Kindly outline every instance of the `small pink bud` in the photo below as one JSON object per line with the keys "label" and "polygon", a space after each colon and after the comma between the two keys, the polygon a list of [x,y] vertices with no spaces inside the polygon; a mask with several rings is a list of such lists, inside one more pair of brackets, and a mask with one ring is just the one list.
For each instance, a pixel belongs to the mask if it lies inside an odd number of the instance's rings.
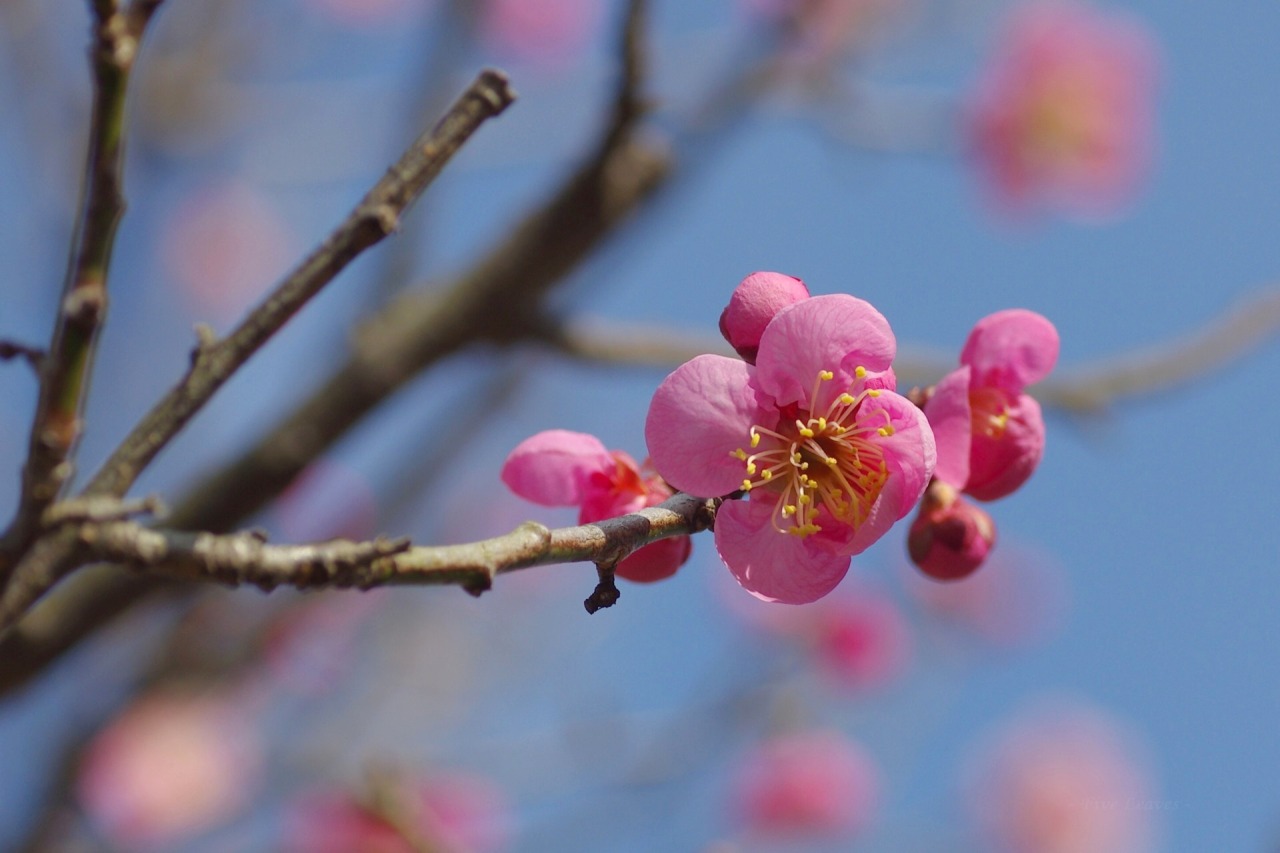
{"label": "small pink bud", "polygon": [[745,361],[753,365],[764,329],[779,311],[789,305],[809,298],[810,294],[803,281],[788,275],[774,272],[757,272],[748,276],[737,286],[720,318],[719,327],[723,336]]}
{"label": "small pink bud", "polygon": [[912,560],[925,574],[936,580],[947,581],[966,578],[981,566],[994,544],[995,530],[993,521],[984,510],[960,497],[954,488],[937,479],[930,484],[921,503],[920,511],[910,528],[908,536],[908,550]]}

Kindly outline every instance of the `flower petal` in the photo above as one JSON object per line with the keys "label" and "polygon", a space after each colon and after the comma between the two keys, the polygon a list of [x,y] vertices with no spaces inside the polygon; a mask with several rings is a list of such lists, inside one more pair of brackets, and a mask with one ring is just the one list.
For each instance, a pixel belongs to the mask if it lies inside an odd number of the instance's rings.
{"label": "flower petal", "polygon": [[900,485],[900,496],[889,508],[895,515],[895,520],[903,517],[915,507],[936,468],[937,454],[934,434],[924,412],[904,397],[893,392],[883,391],[877,397],[865,399],[863,406],[865,413],[879,409],[887,413],[894,432],[877,440],[883,450],[891,481],[897,480]]}
{"label": "flower petal", "polygon": [[791,604],[803,604],[818,600],[833,590],[848,571],[850,560],[847,555],[833,553],[808,540],[775,530],[771,522],[773,508],[767,500],[727,501],[721,505],[716,517],[715,532],[716,547],[732,574],[746,590],[760,599]]}
{"label": "flower petal", "polygon": [[654,542],[639,549],[621,561],[614,570],[617,576],[633,582],[647,583],[662,580],[673,575],[687,560],[691,552],[691,536],[676,536]]}
{"label": "flower petal", "polygon": [[972,368],[964,366],[944,377],[936,386],[933,394],[925,405],[924,410],[935,438],[937,459],[934,476],[957,489],[963,489],[969,479],[970,453],[972,438],[972,416],[969,395]]}
{"label": "flower petal", "polygon": [[896,341],[886,319],[867,302],[845,294],[835,294],[815,297],[795,303],[779,311],[762,335],[757,361],[756,383],[780,405],[797,403],[807,406],[819,371],[828,370],[836,374],[834,386],[841,390],[854,386],[855,370],[860,366],[874,376],[888,371],[896,351]]}
{"label": "flower petal", "polygon": [[524,440],[509,455],[502,468],[501,479],[516,495],[544,506],[571,506],[582,502],[585,481],[591,474],[601,472],[611,473],[615,466],[614,460],[600,441],[592,435],[564,430],[547,430]]}
{"label": "flower petal", "polygon": [[973,385],[978,386],[996,386],[1016,393],[1047,376],[1056,363],[1059,352],[1059,336],[1053,324],[1040,314],[1024,309],[1009,309],[986,316],[974,326],[961,352],[960,363],[973,369]]}
{"label": "flower petal", "polygon": [[753,368],[740,361],[714,355],[703,355],[683,364],[667,377],[655,392],[646,420],[645,435],[654,469],[675,488],[698,496],[711,497],[727,494],[739,488],[743,475],[743,463],[732,455],[735,450],[748,446],[750,425],[758,421],[759,408],[750,379]]}
{"label": "flower petal", "polygon": [[1013,399],[1008,409],[1004,430],[997,439],[979,432],[975,433],[971,453],[971,473],[965,492],[978,500],[989,501],[1004,497],[1017,489],[1031,476],[1043,455],[1045,432],[1040,405],[1031,395],[1019,394]]}

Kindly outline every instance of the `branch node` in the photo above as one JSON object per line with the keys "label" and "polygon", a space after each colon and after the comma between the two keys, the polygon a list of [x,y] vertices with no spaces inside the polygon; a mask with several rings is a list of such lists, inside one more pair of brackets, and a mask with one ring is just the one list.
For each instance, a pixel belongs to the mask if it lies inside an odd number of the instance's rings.
{"label": "branch node", "polygon": [[610,564],[597,564],[597,569],[599,581],[593,592],[584,602],[584,607],[589,614],[593,614],[601,609],[611,607],[619,600],[620,594],[615,582],[614,565]]}
{"label": "branch node", "polygon": [[194,369],[208,356],[216,345],[218,339],[215,330],[208,323],[200,322],[195,324],[194,331],[196,338],[196,343],[191,352],[190,358],[191,366]]}

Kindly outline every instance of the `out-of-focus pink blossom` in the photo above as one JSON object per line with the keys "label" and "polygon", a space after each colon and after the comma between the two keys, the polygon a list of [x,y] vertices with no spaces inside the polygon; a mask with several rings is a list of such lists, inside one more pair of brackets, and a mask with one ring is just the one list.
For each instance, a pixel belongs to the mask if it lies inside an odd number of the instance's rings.
{"label": "out-of-focus pink blossom", "polygon": [[908,536],[908,551],[913,562],[927,575],[937,580],[956,580],[969,576],[982,565],[995,542],[995,526],[990,516],[982,509],[960,497],[954,488],[936,478],[926,491],[917,516],[912,522]]}
{"label": "out-of-focus pink blossom", "polygon": [[[522,441],[508,456],[501,473],[502,480],[516,495],[545,506],[580,506],[579,523],[584,524],[622,515],[661,503],[673,494],[670,488],[659,476],[645,473],[632,457],[621,451],[610,451],[593,435],[561,430],[548,430]],[[619,563],[615,571],[619,577],[638,582],[656,581],[672,576],[688,558],[691,550],[691,537],[679,536],[660,540],[640,548]]]}
{"label": "out-of-focus pink blossom", "polygon": [[857,744],[835,731],[811,731],[778,735],[759,745],[746,757],[737,774],[736,799],[738,815],[751,830],[762,834],[792,836],[811,835],[848,836],[866,828],[875,814],[878,796],[878,771],[870,756]]}
{"label": "out-of-focus pink blossom", "polygon": [[1155,826],[1152,819],[1159,806],[1147,766],[1123,729],[1099,711],[1078,707],[1051,707],[1031,712],[999,731],[973,762],[967,782],[967,798],[970,814],[991,848],[1006,853],[1140,853],[1152,849]]}
{"label": "out-of-focus pink blossom", "polygon": [[893,600],[869,586],[859,584],[847,587],[821,601],[802,608],[778,608],[741,596],[725,596],[727,605],[751,628],[801,646],[810,656],[817,670],[837,685],[859,691],[875,690],[885,686],[904,671],[911,657],[911,637],[907,621]]}
{"label": "out-of-focus pink blossom", "polygon": [[287,269],[295,240],[288,226],[269,200],[255,189],[242,183],[233,182],[199,190],[183,200],[165,226],[160,243],[164,269],[196,311],[219,320],[234,319],[269,290]]}
{"label": "out-of-focus pink blossom", "polygon": [[1005,542],[988,557],[981,571],[955,583],[941,584],[925,579],[915,570],[903,567],[904,583],[909,594],[936,618],[954,625],[986,642],[999,646],[1023,646],[1049,638],[1060,628],[1068,605],[1068,588],[1062,569],[1047,555],[1014,543]]}
{"label": "out-of-focus pink blossom", "polygon": [[937,443],[936,478],[980,500],[993,500],[1007,495],[1022,485],[1034,471],[1043,454],[1045,432],[1039,404],[1023,389],[1047,376],[1056,363],[1059,350],[1059,335],[1051,322],[1039,314],[1023,309],[1008,309],[985,317],[974,326],[960,354],[961,367],[939,381],[924,408]]}
{"label": "out-of-focus pink blossom", "polygon": [[[451,773],[405,783],[400,787],[405,796],[391,805],[404,812],[403,817],[409,828],[418,835],[418,840],[446,853],[494,853],[507,847],[510,831],[509,809],[503,794],[491,780],[479,776]],[[323,791],[304,795],[292,808],[286,821],[284,848],[289,853],[412,853],[416,849],[403,834],[348,793],[341,791]]]}
{"label": "out-of-focus pink blossom", "polygon": [[754,364],[763,332],[771,320],[782,308],[810,297],[808,289],[800,279],[777,272],[756,272],[746,277],[735,289],[727,306],[721,314],[719,325],[722,335],[747,363]]}
{"label": "out-of-focus pink blossom", "polygon": [[561,65],[582,50],[595,32],[600,21],[602,9],[601,0],[480,0],[480,36],[492,49],[513,59],[544,65]]}
{"label": "out-of-focus pink blossom", "polygon": [[799,604],[814,601],[829,593],[847,573],[851,556],[862,552],[914,507],[932,473],[935,457],[933,435],[920,409],[893,391],[895,383],[890,367],[897,345],[886,319],[869,304],[846,294],[803,299],[780,310],[763,331],[755,365],[716,355],[702,355],[677,368],[655,391],[646,422],[646,440],[657,471],[677,489],[700,496],[720,496],[744,489],[750,499],[725,501],[716,516],[715,541],[719,554],[742,586],[760,599]]}
{"label": "out-of-focus pink blossom", "polygon": [[889,599],[865,589],[817,605],[808,634],[816,659],[822,670],[838,682],[858,691],[880,688],[902,673],[910,659],[911,643],[907,623],[898,607]]}
{"label": "out-of-focus pink blossom", "polygon": [[1019,209],[1037,203],[1088,215],[1109,214],[1132,197],[1146,171],[1151,154],[1156,64],[1153,40],[1139,23],[1117,13],[1100,11],[1083,3],[1034,2],[1015,9],[968,105],[973,153],[997,200],[1008,209]]}
{"label": "out-of-focus pink blossom", "polygon": [[97,735],[87,748],[77,781],[78,797],[91,820],[114,844],[131,849],[165,848],[225,821],[248,803],[257,785],[261,753],[247,723],[225,699],[183,694],[153,694],[134,703]]}

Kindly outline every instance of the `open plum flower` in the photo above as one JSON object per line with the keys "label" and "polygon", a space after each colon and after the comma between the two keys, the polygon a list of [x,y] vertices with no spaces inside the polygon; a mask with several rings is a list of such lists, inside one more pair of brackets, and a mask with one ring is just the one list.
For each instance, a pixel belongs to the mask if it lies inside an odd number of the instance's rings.
{"label": "open plum flower", "polygon": [[988,501],[1004,497],[1019,488],[1032,474],[1044,453],[1045,429],[1038,401],[1023,392],[1026,387],[1045,378],[1055,366],[1060,348],[1056,327],[1042,315],[1023,309],[1010,309],[994,313],[979,321],[971,332],[960,354],[961,367],[940,380],[924,408],[936,438],[938,459],[935,475],[939,480],[978,499]]}
{"label": "open plum flower", "polygon": [[975,158],[990,184],[995,199],[1012,213],[1039,203],[1082,215],[1112,214],[1134,195],[1151,157],[1157,64],[1153,40],[1137,21],[1081,3],[1035,2],[1018,7],[1008,22],[1001,47],[992,58],[969,104],[969,127]]}
{"label": "open plum flower", "polygon": [[[630,513],[662,502],[672,495],[672,490],[659,476],[645,473],[632,457],[621,451],[608,451],[596,436],[564,430],[547,430],[524,440],[508,456],[501,473],[502,480],[516,495],[544,506],[580,506],[579,523],[585,524]],[[642,547],[621,561],[614,570],[617,576],[636,582],[657,581],[673,575],[688,558],[691,551],[691,537],[679,536],[661,540]]]}
{"label": "open plum flower", "polygon": [[867,302],[847,295],[827,295],[801,300],[779,310],[762,333],[755,365],[717,355],[702,355],[677,368],[656,390],[646,422],[646,439],[655,467],[672,487],[700,496],[720,496],[743,489],[749,500],[724,502],[717,515],[714,538],[721,557],[742,586],[761,599],[797,604],[815,601],[830,592],[846,574],[852,556],[866,549],[915,506],[932,474],[935,460],[934,438],[922,411],[894,391],[891,363],[897,346],[887,320]]}

